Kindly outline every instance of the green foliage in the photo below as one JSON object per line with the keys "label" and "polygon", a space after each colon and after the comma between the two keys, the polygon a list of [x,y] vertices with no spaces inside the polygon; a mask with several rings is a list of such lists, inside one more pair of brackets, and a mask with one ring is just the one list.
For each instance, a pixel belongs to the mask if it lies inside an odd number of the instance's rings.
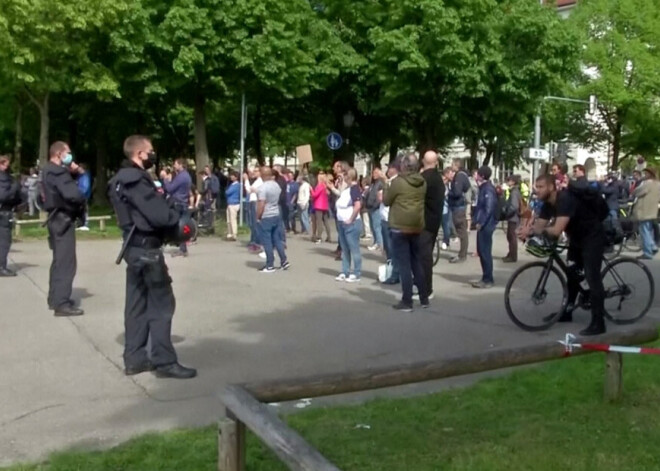
{"label": "green foliage", "polygon": [[599,119],[582,118],[580,132],[574,133],[574,137],[585,144],[593,146],[611,144],[614,155],[614,168],[618,166],[618,161],[639,153],[650,158],[660,153],[660,108],[657,103],[660,92],[660,76],[657,72],[660,68],[660,12],[656,0],[589,0],[580,3],[571,19],[579,36],[582,53],[583,69],[576,82],[575,92],[578,96],[587,97],[591,94],[597,95],[599,102]]}

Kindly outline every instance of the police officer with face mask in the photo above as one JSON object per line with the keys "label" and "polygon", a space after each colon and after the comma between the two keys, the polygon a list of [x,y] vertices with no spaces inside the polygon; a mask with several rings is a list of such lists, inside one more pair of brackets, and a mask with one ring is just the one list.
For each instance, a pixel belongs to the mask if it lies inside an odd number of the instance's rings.
{"label": "police officer with face mask", "polygon": [[47,225],[49,234],[49,244],[53,254],[53,260],[50,268],[48,302],[49,308],[54,310],[54,315],[59,317],[83,315],[84,311],[75,307],[71,298],[73,281],[77,270],[75,230],[76,226],[76,220],[82,216],[84,198],[71,174],[79,168],[74,162],[71,151],[67,143],[59,141],[52,144],[49,151],[49,161],[43,169],[43,184],[45,197],[44,208],[48,213]]}
{"label": "police officer with face mask", "polygon": [[[124,232],[124,246],[121,254],[126,262],[125,343],[124,353],[125,375],[132,375],[155,370],[156,376],[184,379],[196,376],[197,370],[180,365],[171,339],[171,328],[175,305],[175,300],[168,271],[161,248],[164,242],[181,243],[184,239],[174,236],[181,226],[180,213],[159,194],[152,178],[147,171],[154,165],[156,158],[150,138],[134,134],[124,141],[124,153],[127,158],[114,178],[109,182],[108,195],[114,207],[119,225]],[[150,339],[150,351],[146,350]]]}
{"label": "police officer with face mask", "polygon": [[15,272],[8,269],[7,263],[8,255],[11,244],[11,231],[14,207],[20,202],[20,185],[12,179],[9,168],[10,164],[10,157],[0,155],[0,277],[12,277],[17,276]]}

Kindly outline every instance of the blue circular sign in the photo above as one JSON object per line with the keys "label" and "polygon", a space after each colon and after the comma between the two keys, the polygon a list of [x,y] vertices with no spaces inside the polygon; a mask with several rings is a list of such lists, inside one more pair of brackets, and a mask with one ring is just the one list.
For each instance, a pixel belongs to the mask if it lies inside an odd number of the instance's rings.
{"label": "blue circular sign", "polygon": [[326,141],[328,146],[332,151],[337,150],[342,147],[343,141],[342,136],[338,133],[336,132],[332,132],[327,136]]}

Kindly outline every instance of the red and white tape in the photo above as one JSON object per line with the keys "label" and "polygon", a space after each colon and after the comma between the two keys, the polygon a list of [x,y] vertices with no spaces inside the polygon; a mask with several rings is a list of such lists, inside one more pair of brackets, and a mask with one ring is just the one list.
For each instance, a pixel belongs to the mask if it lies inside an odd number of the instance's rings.
{"label": "red and white tape", "polygon": [[560,341],[558,342],[564,346],[566,355],[570,355],[573,351],[573,349],[579,348],[587,350],[611,352],[642,354],[660,355],[660,348],[636,347],[622,346],[602,344],[592,344],[586,343],[582,344],[575,342],[576,338],[573,334],[567,333],[564,341]]}

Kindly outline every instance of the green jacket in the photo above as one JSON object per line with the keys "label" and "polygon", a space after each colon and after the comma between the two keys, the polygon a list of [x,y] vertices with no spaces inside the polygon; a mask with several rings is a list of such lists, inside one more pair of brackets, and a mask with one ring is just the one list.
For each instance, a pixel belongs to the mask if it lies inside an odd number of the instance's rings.
{"label": "green jacket", "polygon": [[384,205],[390,207],[388,223],[390,228],[406,233],[421,233],[425,226],[424,213],[424,208],[426,188],[426,183],[421,174],[416,173],[407,175],[400,175],[392,180],[389,187],[384,191],[383,201]]}

